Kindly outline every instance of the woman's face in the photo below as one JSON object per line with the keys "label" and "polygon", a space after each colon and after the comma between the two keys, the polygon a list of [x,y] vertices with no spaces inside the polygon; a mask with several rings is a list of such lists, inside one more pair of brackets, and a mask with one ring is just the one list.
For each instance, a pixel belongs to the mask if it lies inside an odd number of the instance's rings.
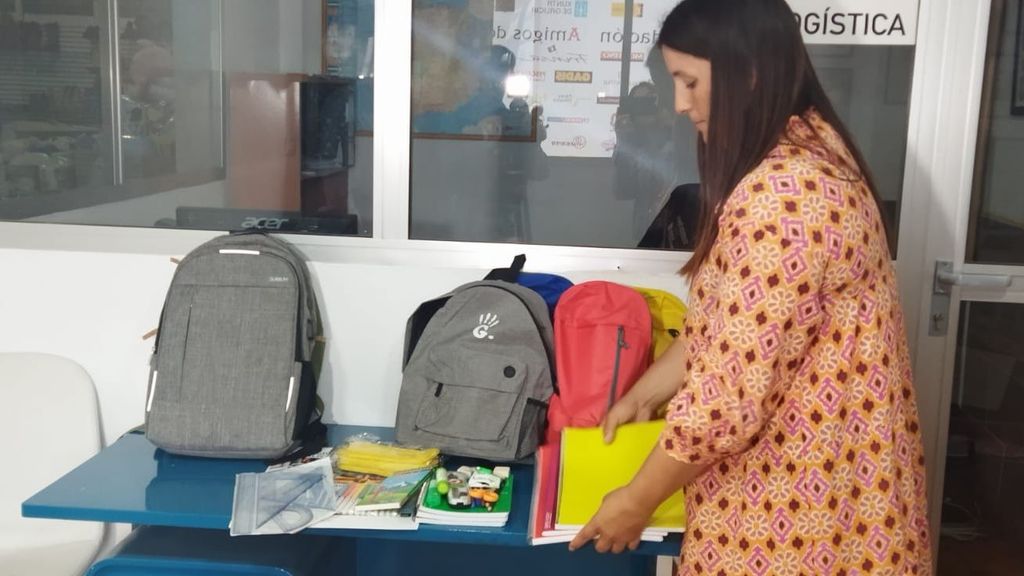
{"label": "woman's face", "polygon": [[703,139],[707,141],[708,124],[710,117],[711,89],[711,66],[710,61],[663,46],[662,51],[666,66],[673,79],[674,87],[674,106],[677,114],[688,116]]}

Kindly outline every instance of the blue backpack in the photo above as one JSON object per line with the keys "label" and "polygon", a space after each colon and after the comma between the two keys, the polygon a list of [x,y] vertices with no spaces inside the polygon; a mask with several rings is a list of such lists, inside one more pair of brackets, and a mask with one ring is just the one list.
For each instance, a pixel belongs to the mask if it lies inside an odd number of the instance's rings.
{"label": "blue backpack", "polygon": [[502,280],[519,284],[532,290],[540,295],[548,307],[549,315],[553,318],[555,307],[564,292],[574,285],[571,281],[561,276],[555,274],[528,272],[523,272],[522,269],[525,264],[526,259],[525,255],[519,255],[514,258],[511,267],[494,269],[484,278],[488,280]]}

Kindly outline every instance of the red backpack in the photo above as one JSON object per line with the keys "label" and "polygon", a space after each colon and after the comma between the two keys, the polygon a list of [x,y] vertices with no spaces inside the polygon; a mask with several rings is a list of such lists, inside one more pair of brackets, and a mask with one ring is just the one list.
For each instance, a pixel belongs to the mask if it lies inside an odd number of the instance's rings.
{"label": "red backpack", "polygon": [[569,288],[562,296],[555,310],[554,325],[557,389],[549,404],[548,415],[547,442],[558,440],[563,427],[591,427],[599,425],[611,404],[620,399],[642,375],[650,364],[652,324],[649,308],[644,297],[632,288],[610,282],[590,281]]}

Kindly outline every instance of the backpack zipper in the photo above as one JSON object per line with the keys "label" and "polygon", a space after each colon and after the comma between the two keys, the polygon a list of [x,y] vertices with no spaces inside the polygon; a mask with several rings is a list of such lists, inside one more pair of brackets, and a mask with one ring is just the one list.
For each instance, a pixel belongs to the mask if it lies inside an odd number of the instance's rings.
{"label": "backpack zipper", "polygon": [[613,371],[609,396],[608,405],[609,411],[616,401],[616,394],[619,376],[621,355],[622,350],[629,348],[628,344],[625,339],[625,328],[622,324],[617,327],[617,337]]}

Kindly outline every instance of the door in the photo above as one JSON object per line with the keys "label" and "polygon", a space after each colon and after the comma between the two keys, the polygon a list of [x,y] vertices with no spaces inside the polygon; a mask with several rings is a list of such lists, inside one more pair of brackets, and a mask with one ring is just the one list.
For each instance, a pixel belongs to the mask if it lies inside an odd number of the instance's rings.
{"label": "door", "polygon": [[1022,55],[1022,0],[978,0],[970,2],[926,3],[921,18],[948,24],[926,40],[925,103],[922,114],[934,120],[927,123],[932,148],[922,150],[914,190],[903,210],[911,212],[906,257],[899,262],[908,309],[914,309],[915,375],[928,458],[931,523],[937,550],[937,574],[943,576],[1024,574],[1024,411],[1024,99],[1024,59]]}

